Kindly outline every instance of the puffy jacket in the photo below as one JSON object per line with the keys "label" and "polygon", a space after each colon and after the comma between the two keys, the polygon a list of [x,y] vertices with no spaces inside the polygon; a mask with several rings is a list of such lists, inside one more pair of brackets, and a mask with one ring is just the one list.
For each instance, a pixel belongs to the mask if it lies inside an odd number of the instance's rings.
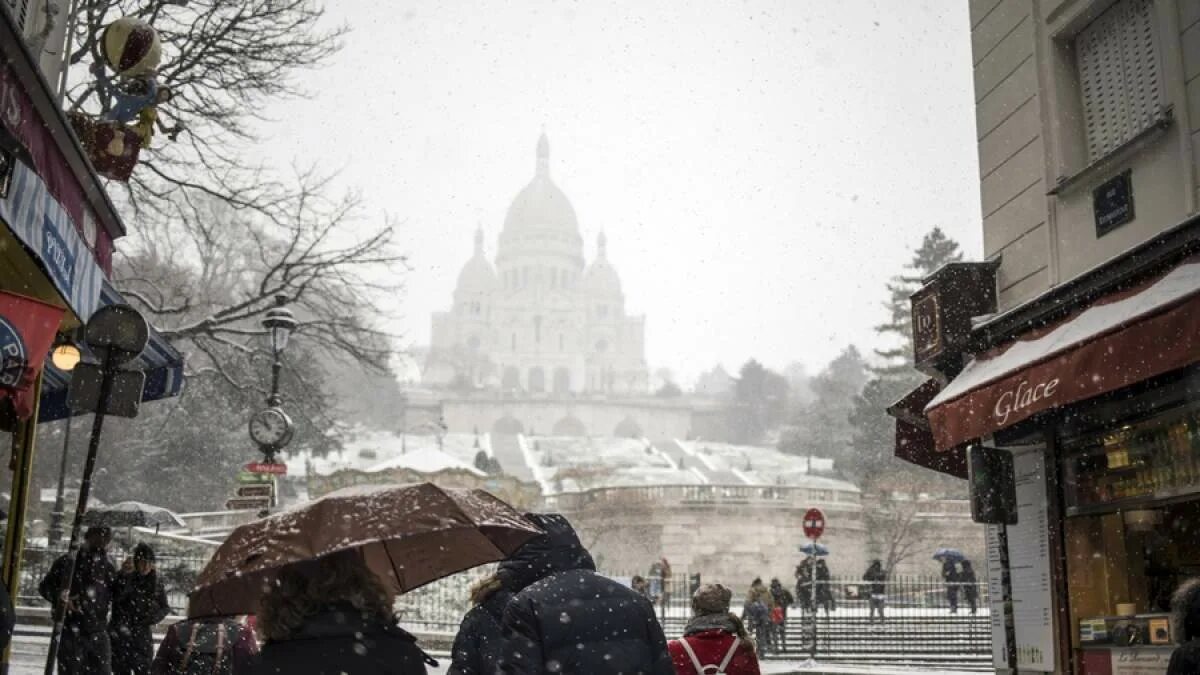
{"label": "puffy jacket", "polygon": [[500,666],[503,673],[526,675],[553,673],[560,675],[674,675],[664,635],[649,600],[629,588],[595,573],[595,565],[567,520],[560,515],[533,514],[529,516],[546,534],[537,536],[499,567],[498,574],[506,587],[516,593],[505,609],[503,620],[504,650]]}
{"label": "puffy jacket", "polygon": [[416,644],[415,638],[395,625],[365,620],[358,611],[346,605],[332,607],[309,618],[298,633],[285,640],[267,641],[246,670],[247,675],[427,675],[426,665],[437,665]]}
{"label": "puffy jacket", "polygon": [[503,652],[504,640],[502,632],[502,622],[504,609],[513,595],[509,592],[502,589],[491,594],[479,604],[467,612],[461,624],[453,645],[448,675],[495,675]]}
{"label": "puffy jacket", "polygon": [[[685,638],[702,666],[719,666],[734,644],[735,636],[727,631],[716,629],[687,635]],[[727,675],[760,675],[759,665],[751,643],[743,641],[739,645],[727,667],[723,672]],[[672,640],[669,644],[669,650],[676,675],[708,675],[708,673],[698,673],[691,659],[684,649],[681,640]]]}
{"label": "puffy jacket", "polygon": [[108,626],[108,618],[113,588],[117,572],[105,551],[81,549],[77,554],[73,579],[67,580],[68,555],[64,555],[55,560],[51,568],[39,585],[39,594],[48,602],[57,603],[61,593],[71,582],[70,595],[76,605],[76,611],[67,612],[63,624],[68,628],[87,634],[105,631]]}
{"label": "puffy jacket", "polygon": [[154,626],[166,618],[170,611],[165,590],[155,571],[145,575],[134,572],[124,572],[117,575],[113,591],[111,626],[132,628]]}

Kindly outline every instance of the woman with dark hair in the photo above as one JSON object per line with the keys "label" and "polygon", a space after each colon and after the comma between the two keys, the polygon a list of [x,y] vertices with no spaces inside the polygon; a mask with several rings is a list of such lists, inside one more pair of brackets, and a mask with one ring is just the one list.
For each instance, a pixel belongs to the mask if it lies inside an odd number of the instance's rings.
{"label": "woman with dark hair", "polygon": [[398,627],[392,609],[394,597],[368,568],[358,551],[346,551],[313,561],[284,567],[262,598],[258,620],[258,629],[264,641],[262,649],[249,668],[250,675],[426,675],[426,665],[437,665],[416,644],[415,638]]}

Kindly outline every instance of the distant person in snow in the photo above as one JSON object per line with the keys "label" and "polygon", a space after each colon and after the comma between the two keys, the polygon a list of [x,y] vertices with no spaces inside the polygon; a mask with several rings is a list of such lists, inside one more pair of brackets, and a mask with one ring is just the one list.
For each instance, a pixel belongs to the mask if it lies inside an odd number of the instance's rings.
{"label": "distant person in snow", "polygon": [[880,623],[884,622],[885,593],[887,574],[880,560],[876,559],[872,561],[862,578],[865,583],[865,591],[868,597],[869,609],[869,623],[874,623],[877,615]]}
{"label": "distant person in snow", "polygon": [[786,650],[786,628],[789,608],[795,601],[794,596],[782,584],[778,577],[771,580],[770,591],[775,604],[772,610],[772,621],[774,632],[774,643],[779,651]]}
{"label": "distant person in snow", "polygon": [[155,553],[146,543],[139,543],[134,549],[131,568],[127,570],[124,563],[114,585],[111,621],[108,626],[112,648],[112,663],[114,675],[148,675],[154,654],[153,627],[166,618],[170,611],[164,587],[155,570]]}
{"label": "distant person in snow", "polygon": [[669,650],[676,675],[710,675],[717,672],[726,675],[759,675],[760,671],[753,640],[740,619],[729,611],[732,592],[721,584],[703,584],[692,596],[693,616],[686,625],[682,638],[669,642]]}
{"label": "distant person in snow", "polygon": [[945,593],[951,614],[956,614],[958,609],[959,576],[956,564],[953,560],[947,559],[943,562],[942,569],[942,576],[945,583]]}
{"label": "distant person in snow", "polygon": [[836,603],[834,597],[831,575],[830,571],[826,563],[823,559],[818,559],[815,564],[816,582],[816,601],[815,606],[824,608],[827,615],[832,611],[836,610]]}
{"label": "distant person in snow", "polygon": [[962,568],[959,574],[959,579],[964,597],[969,607],[971,615],[976,615],[978,607],[978,582],[971,561],[967,560],[963,560],[961,564]]}

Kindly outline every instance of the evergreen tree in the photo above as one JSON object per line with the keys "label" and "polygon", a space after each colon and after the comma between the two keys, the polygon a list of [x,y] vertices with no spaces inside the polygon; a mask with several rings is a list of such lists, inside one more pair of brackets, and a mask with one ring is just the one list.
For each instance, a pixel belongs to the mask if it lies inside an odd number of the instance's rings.
{"label": "evergreen tree", "polygon": [[891,342],[891,347],[874,350],[882,360],[882,364],[871,369],[878,377],[906,379],[914,376],[911,345],[912,327],[910,296],[922,286],[924,279],[947,263],[962,261],[962,253],[957,242],[947,237],[939,227],[935,227],[925,235],[921,244],[914,252],[912,259],[905,267],[903,272],[892,279],[887,286],[890,298],[886,305],[889,312],[889,321],[877,326],[875,330]]}

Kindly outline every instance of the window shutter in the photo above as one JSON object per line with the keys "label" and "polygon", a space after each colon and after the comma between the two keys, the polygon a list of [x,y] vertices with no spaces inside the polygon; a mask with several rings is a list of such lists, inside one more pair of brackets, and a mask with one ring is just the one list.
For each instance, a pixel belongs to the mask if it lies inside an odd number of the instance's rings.
{"label": "window shutter", "polygon": [[1162,104],[1158,60],[1155,44],[1154,18],[1151,0],[1122,0],[1108,9],[1076,37],[1075,43],[1080,82],[1089,161],[1097,160],[1114,150],[1154,123],[1160,113]]}
{"label": "window shutter", "polygon": [[24,33],[26,26],[26,21],[30,0],[0,0],[0,4],[3,4],[13,18],[20,32]]}

